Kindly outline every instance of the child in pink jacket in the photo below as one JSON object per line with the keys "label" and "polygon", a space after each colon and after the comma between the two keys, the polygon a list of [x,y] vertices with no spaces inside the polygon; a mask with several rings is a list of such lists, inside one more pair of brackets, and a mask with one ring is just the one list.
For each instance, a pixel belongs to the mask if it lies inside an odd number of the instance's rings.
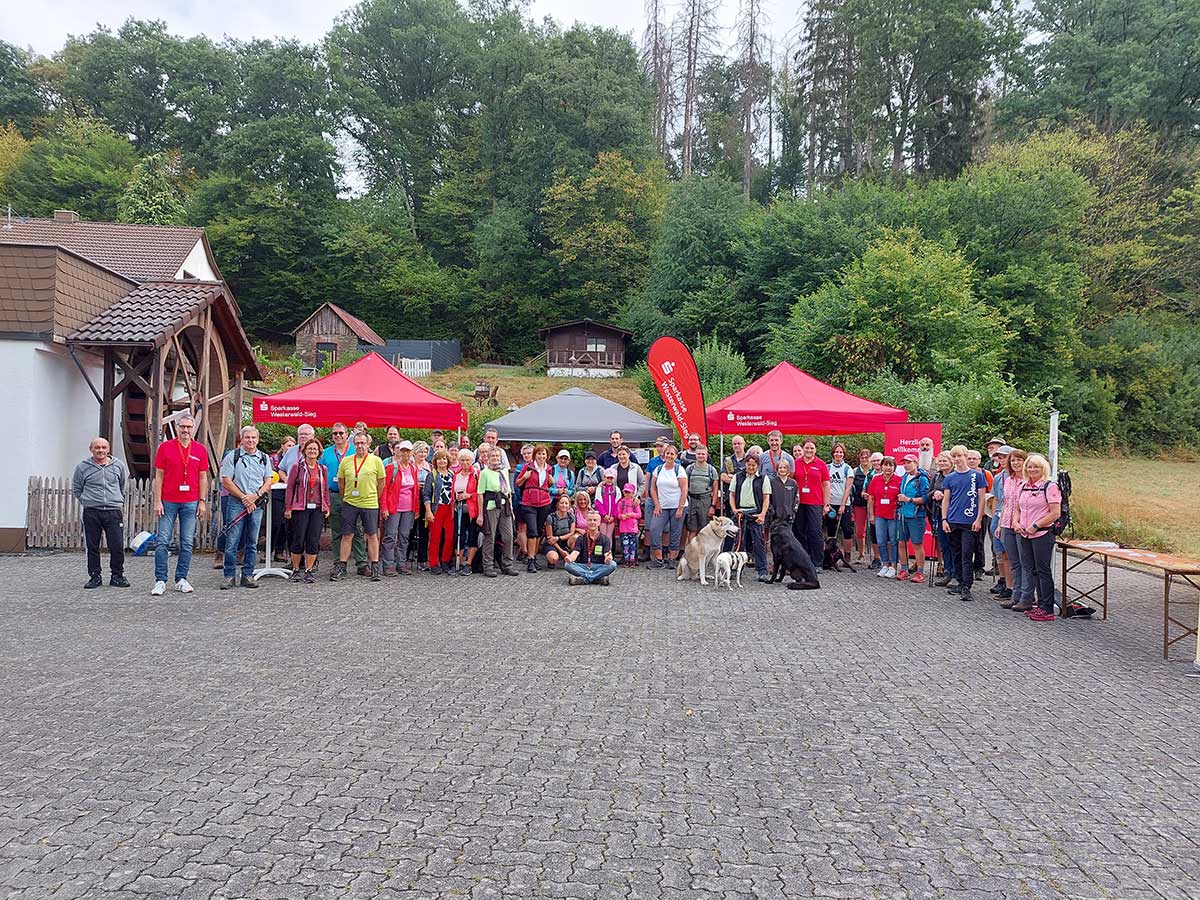
{"label": "child in pink jacket", "polygon": [[604,477],[602,483],[597,487],[594,502],[594,509],[601,514],[600,531],[612,540],[617,524],[618,507],[621,497],[615,485],[616,469],[610,467],[604,471]]}
{"label": "child in pink jacket", "polygon": [[618,503],[618,509],[617,516],[623,562],[624,567],[636,568],[637,564],[637,543],[639,528],[639,520],[642,514],[641,506],[636,495],[636,486],[632,483],[628,483],[624,486],[622,499]]}

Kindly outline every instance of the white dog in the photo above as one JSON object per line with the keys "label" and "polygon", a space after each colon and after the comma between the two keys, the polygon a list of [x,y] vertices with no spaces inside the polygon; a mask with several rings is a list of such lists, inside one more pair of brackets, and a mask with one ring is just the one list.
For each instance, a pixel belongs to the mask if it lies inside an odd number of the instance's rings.
{"label": "white dog", "polygon": [[726,537],[738,534],[738,528],[731,519],[719,515],[711,521],[690,540],[677,565],[677,580],[687,580],[697,575],[702,585],[707,585],[706,570],[708,564],[720,551]]}
{"label": "white dog", "polygon": [[721,552],[715,559],[714,564],[715,572],[714,585],[718,587],[723,583],[732,591],[731,580],[736,580],[740,588],[741,586],[740,576],[742,570],[748,561],[748,554],[744,552]]}

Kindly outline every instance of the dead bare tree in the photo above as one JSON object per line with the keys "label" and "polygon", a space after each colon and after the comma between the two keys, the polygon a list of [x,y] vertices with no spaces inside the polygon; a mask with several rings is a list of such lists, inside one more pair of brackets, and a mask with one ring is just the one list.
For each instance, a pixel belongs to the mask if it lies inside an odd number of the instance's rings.
{"label": "dead bare tree", "polygon": [[746,199],[750,198],[756,116],[756,88],[760,75],[760,68],[763,55],[763,38],[766,22],[761,0],[741,0],[739,9],[737,25],[738,35],[739,65],[742,82],[742,95],[741,102],[743,123],[743,192]]}
{"label": "dead bare tree", "polygon": [[710,53],[718,31],[717,16],[719,9],[719,0],[684,0],[679,24],[677,30],[682,46],[680,52],[683,63],[683,125],[681,159],[683,176],[689,175],[692,170],[693,146],[695,135],[698,88],[698,80],[705,59]]}
{"label": "dead bare tree", "polygon": [[673,49],[669,26],[666,20],[666,0],[646,0],[645,7],[647,26],[643,37],[642,52],[644,71],[654,90],[655,104],[652,129],[657,151],[665,158],[667,154],[675,109],[676,97],[673,79]]}

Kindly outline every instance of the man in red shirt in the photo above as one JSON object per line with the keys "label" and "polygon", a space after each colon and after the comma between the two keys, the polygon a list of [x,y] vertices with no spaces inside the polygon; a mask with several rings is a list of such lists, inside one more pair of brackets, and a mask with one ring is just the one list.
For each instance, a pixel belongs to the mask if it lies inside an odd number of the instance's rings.
{"label": "man in red shirt", "polygon": [[801,456],[795,460],[795,478],[798,488],[798,507],[793,530],[798,540],[808,553],[815,565],[819,565],[824,556],[823,518],[831,509],[829,500],[830,486],[830,475],[826,463],[816,455],[815,441],[808,440],[803,443]]}
{"label": "man in red shirt", "polygon": [[160,443],[155,456],[155,475],[153,488],[154,510],[159,517],[155,542],[155,583],[150,594],[160,596],[165,593],[168,570],[168,549],[177,521],[179,526],[179,552],[175,569],[174,590],[189,594],[194,591],[187,579],[193,548],[197,520],[207,518],[206,502],[209,462],[206,448],[192,439],[195,427],[195,419],[185,412],[176,422],[178,438]]}

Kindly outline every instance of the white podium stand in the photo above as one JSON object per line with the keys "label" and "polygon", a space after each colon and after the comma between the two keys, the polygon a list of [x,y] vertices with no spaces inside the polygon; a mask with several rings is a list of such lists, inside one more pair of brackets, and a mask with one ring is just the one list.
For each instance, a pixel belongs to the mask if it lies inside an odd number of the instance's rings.
{"label": "white podium stand", "polygon": [[[253,577],[256,581],[267,576],[273,576],[286,579],[291,577],[291,571],[274,565],[272,539],[273,495],[266,505],[265,520],[266,536],[264,565],[254,570]],[[286,491],[286,484],[281,481],[272,485],[271,491]]]}

